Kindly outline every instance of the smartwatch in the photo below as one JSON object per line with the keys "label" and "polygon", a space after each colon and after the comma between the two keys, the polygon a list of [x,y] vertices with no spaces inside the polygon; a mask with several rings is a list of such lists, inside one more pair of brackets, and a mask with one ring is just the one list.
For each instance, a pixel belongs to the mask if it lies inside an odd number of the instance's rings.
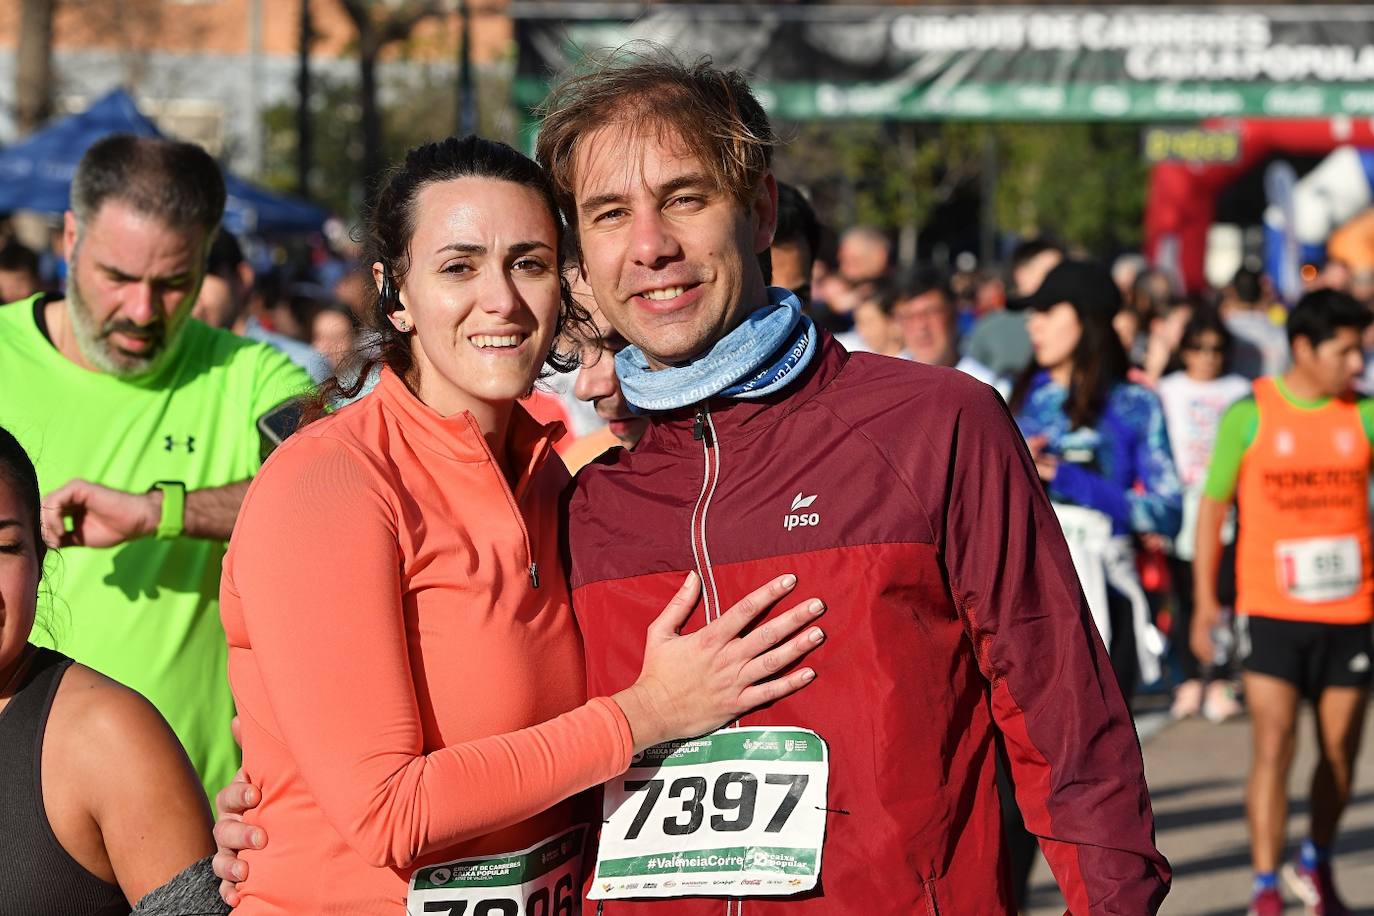
{"label": "smartwatch", "polygon": [[155,490],[161,491],[163,495],[160,519],[154,536],[160,540],[170,540],[181,536],[184,530],[186,489],[184,482],[166,480],[155,482],[148,492]]}

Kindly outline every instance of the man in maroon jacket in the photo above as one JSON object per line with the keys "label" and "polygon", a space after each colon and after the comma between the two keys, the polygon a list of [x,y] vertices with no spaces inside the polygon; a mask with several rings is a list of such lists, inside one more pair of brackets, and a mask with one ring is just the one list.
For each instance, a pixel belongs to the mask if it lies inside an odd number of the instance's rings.
{"label": "man in maroon jacket", "polygon": [[[591,892],[607,914],[1001,914],[1012,912],[994,779],[995,733],[1002,733],[1021,805],[1074,914],[1152,914],[1168,890],[1170,867],[1156,847],[1138,740],[1082,597],[1062,535],[1017,429],[994,391],[956,371],[850,354],[802,320],[788,323],[786,291],[767,289],[754,255],[770,244],[776,204],[768,120],[739,75],[654,57],[608,65],[563,84],[548,101],[538,146],[576,234],[585,273],[604,315],[630,343],[616,367],[631,403],[653,412],[650,429],[634,452],[615,451],[580,474],[569,505],[570,572],[594,696],[620,690],[640,673],[643,630],[690,569],[707,585],[698,627],[761,580],[789,570],[827,602],[830,642],[811,662],[818,679],[807,691],[748,716],[739,724],[815,731],[830,751],[820,883],[796,896],[745,896],[779,891],[690,880],[696,858],[659,856],[675,869],[655,881],[600,880],[633,860],[608,861],[607,841],[628,849],[656,830],[697,851],[709,823],[733,830],[740,797],[771,813],[773,774],[739,765],[734,786],[703,769],[699,789],[677,778],[662,801],[649,778],[608,786],[602,858]],[[683,893],[673,903],[643,897]]]}
{"label": "man in maroon jacket", "polygon": [[[655,57],[605,66],[566,83],[551,96],[538,144],[580,245],[581,263],[601,310],[630,345],[616,357],[626,399],[653,417],[635,451],[616,450],[582,471],[569,498],[569,567],[593,695],[614,693],[639,675],[645,629],[690,569],[702,576],[703,606],[687,629],[699,627],[761,581],[789,571],[828,604],[828,644],[808,660],[819,676],[805,692],[750,714],[730,729],[654,751],[605,789],[606,817],[588,896],[609,916],[1000,914],[1013,913],[994,776],[999,731],[1028,828],[1036,834],[1074,915],[1154,913],[1168,890],[1170,866],[1156,848],[1139,744],[1079,587],[1061,532],[1019,434],[996,392],[960,372],[845,351],[804,316],[795,295],[766,287],[755,255],[768,247],[776,215],[776,185],[769,166],[774,138],[765,115],[740,75]],[[222,846],[242,845],[245,834],[222,821],[216,831]],[[221,792],[221,808],[241,808],[242,792]],[[215,869],[226,879],[235,860],[223,849]]]}

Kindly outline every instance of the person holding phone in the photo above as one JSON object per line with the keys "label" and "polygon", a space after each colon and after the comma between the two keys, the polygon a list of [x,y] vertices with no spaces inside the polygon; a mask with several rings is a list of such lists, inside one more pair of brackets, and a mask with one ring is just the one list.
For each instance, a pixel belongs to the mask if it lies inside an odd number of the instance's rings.
{"label": "person holding phone", "polygon": [[1108,647],[1124,694],[1129,698],[1138,680],[1155,680],[1163,645],[1154,629],[1134,569],[1133,536],[1176,535],[1181,521],[1183,497],[1160,401],[1154,392],[1128,381],[1129,359],[1112,323],[1122,306],[1120,293],[1107,270],[1096,263],[1067,260],[1052,269],[1036,292],[1017,305],[1031,310],[1027,322],[1035,357],[1014,388],[1010,405],[1066,532],[1083,587]]}

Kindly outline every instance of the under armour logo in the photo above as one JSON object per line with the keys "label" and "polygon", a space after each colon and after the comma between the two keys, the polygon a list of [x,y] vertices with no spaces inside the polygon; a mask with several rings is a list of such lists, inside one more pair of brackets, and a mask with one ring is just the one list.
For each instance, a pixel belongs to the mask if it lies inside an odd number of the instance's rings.
{"label": "under armour logo", "polygon": [[171,452],[178,448],[184,448],[187,453],[193,453],[194,449],[195,437],[189,436],[184,439],[178,439],[168,434],[165,438],[164,451]]}

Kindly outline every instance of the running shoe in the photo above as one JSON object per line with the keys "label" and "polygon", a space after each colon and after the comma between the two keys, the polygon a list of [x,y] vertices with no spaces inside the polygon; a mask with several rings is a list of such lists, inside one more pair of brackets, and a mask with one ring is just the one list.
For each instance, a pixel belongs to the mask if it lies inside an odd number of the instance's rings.
{"label": "running shoe", "polygon": [[1284,902],[1277,888],[1270,888],[1257,892],[1252,898],[1246,916],[1282,916],[1284,908]]}
{"label": "running shoe", "polygon": [[1197,679],[1190,679],[1179,685],[1175,692],[1173,701],[1170,711],[1172,718],[1179,720],[1197,715],[1202,709],[1204,690],[1202,682]]}
{"label": "running shoe", "polygon": [[1208,686],[1202,706],[1202,715],[1212,723],[1221,723],[1238,716],[1244,712],[1244,708],[1237,696],[1236,688],[1230,681],[1221,680],[1213,682]]}
{"label": "running shoe", "polygon": [[1313,868],[1308,868],[1298,863],[1288,863],[1283,866],[1282,873],[1285,882],[1292,892],[1300,898],[1307,907],[1306,912],[1309,916],[1350,916],[1351,912],[1340,899],[1335,887],[1330,862],[1320,864]]}

